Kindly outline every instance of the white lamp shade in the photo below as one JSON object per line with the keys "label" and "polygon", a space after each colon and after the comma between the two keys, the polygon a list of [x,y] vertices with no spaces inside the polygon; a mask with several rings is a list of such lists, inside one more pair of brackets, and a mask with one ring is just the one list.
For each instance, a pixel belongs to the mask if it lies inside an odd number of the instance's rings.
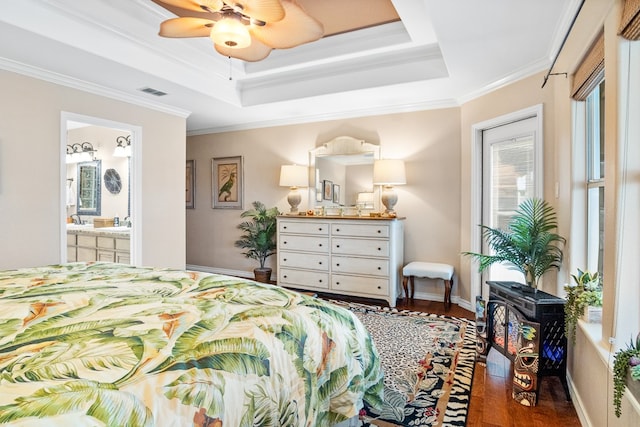
{"label": "white lamp shade", "polygon": [[247,28],[239,20],[232,17],[225,17],[216,23],[211,30],[210,37],[217,44],[229,48],[239,49],[248,47],[251,43],[251,37]]}
{"label": "white lamp shade", "polygon": [[296,165],[285,165],[281,166],[280,181],[279,185],[286,187],[307,187],[309,180],[308,173],[308,169],[306,166]]}
{"label": "white lamp shade", "polygon": [[373,179],[373,185],[385,185],[389,186],[406,184],[405,164],[403,160],[391,159],[374,160]]}

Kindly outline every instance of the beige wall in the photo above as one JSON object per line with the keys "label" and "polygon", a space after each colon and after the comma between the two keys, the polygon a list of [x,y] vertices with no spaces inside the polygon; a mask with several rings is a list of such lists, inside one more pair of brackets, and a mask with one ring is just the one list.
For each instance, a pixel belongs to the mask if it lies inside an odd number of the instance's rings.
{"label": "beige wall", "polygon": [[[240,235],[235,227],[240,221],[240,210],[211,209],[211,158],[241,155],[244,160],[244,208],[248,208],[253,200],[259,200],[270,206],[276,206],[283,212],[289,211],[286,197],[289,189],[278,186],[280,165],[294,163],[308,165],[308,152],[337,136],[346,135],[380,145],[382,158],[402,158],[406,161],[407,185],[396,188],[399,198],[396,210],[400,216],[405,216],[405,260],[426,260],[449,263],[458,268],[460,232],[460,109],[445,109],[340,120],[188,137],[187,158],[196,160],[196,209],[187,211],[187,264],[222,270],[251,272],[256,264],[242,255],[240,250],[233,247],[233,243]],[[417,282],[417,291],[442,296],[442,284],[423,280]],[[301,209],[309,207],[308,192],[303,192]],[[268,260],[274,266],[275,256]],[[457,285],[453,292],[458,295]]]}
{"label": "beige wall", "polygon": [[0,71],[0,162],[0,215],[3,225],[0,229],[0,268],[15,268],[61,262],[60,223],[64,221],[60,182],[61,152],[60,129],[62,111],[139,126],[142,130],[142,199],[141,218],[133,218],[142,231],[140,264],[176,267],[185,267],[184,196],[184,170],[186,123],[185,118],[140,107],[6,71]]}

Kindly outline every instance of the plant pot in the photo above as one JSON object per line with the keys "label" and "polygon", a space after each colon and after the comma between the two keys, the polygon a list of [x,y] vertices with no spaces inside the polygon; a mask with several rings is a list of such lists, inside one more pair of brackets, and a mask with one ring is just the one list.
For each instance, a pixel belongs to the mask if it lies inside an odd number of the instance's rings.
{"label": "plant pot", "polygon": [[270,283],[271,279],[272,269],[270,268],[255,268],[254,271],[254,276],[256,281],[264,283]]}
{"label": "plant pot", "polygon": [[626,381],[627,390],[628,389],[630,394],[634,396],[636,400],[640,402],[640,381],[636,380],[634,380],[631,376],[631,374],[628,370],[627,374]]}

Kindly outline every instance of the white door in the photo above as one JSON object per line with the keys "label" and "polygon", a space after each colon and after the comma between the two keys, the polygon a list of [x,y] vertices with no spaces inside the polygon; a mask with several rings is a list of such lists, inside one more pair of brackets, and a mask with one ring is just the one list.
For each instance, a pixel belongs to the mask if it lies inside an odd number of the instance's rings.
{"label": "white door", "polygon": [[[482,131],[482,224],[494,228],[507,229],[510,220],[520,203],[526,199],[540,196],[542,189],[539,165],[539,154],[538,117],[531,117],[488,129]],[[482,283],[488,280],[524,282],[524,275],[507,264],[495,264],[486,270],[482,278]],[[489,253],[489,249],[483,239],[482,253]]]}

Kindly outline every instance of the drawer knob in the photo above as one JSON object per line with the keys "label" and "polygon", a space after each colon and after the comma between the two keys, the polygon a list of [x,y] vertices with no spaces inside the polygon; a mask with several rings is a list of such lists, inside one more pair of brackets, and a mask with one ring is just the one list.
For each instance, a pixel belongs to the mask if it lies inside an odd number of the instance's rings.
{"label": "drawer knob", "polygon": [[322,265],[322,261],[321,262],[320,260],[319,265]]}
{"label": "drawer knob", "polygon": [[381,289],[381,286],[376,287],[379,289]]}
{"label": "drawer knob", "polygon": [[323,246],[321,242],[319,245],[319,247],[322,247]]}
{"label": "drawer knob", "polygon": [[287,226],[283,226],[283,229],[287,229]]}
{"label": "drawer knob", "polygon": [[288,276],[287,275],[283,275],[284,278],[286,279]]}
{"label": "drawer knob", "polygon": [[282,243],[286,245],[287,243],[287,241],[285,241]]}
{"label": "drawer knob", "polygon": [[336,232],[340,232],[340,229],[338,228],[337,227]]}
{"label": "drawer knob", "polygon": [[381,230],[377,230],[377,233],[380,234],[381,234]]}
{"label": "drawer knob", "polygon": [[382,248],[378,247],[378,251],[381,251],[381,249]]}
{"label": "drawer knob", "polygon": [[[379,272],[381,269],[381,267],[378,267]],[[286,260],[285,259],[285,261],[286,261]]]}
{"label": "drawer knob", "polygon": [[319,279],[319,283],[322,283],[324,281],[321,279]]}
{"label": "drawer knob", "polygon": [[318,231],[323,231],[323,229],[324,228],[320,227],[319,226]]}
{"label": "drawer knob", "polygon": [[336,267],[339,267],[341,265],[338,263],[336,263]]}
{"label": "drawer knob", "polygon": [[337,283],[336,281],[336,285],[340,285],[340,284],[339,280]]}
{"label": "drawer knob", "polygon": [[286,262],[287,260],[287,258],[284,258],[283,261]]}
{"label": "drawer knob", "polygon": [[337,243],[336,248],[340,248],[340,245],[338,244]]}

